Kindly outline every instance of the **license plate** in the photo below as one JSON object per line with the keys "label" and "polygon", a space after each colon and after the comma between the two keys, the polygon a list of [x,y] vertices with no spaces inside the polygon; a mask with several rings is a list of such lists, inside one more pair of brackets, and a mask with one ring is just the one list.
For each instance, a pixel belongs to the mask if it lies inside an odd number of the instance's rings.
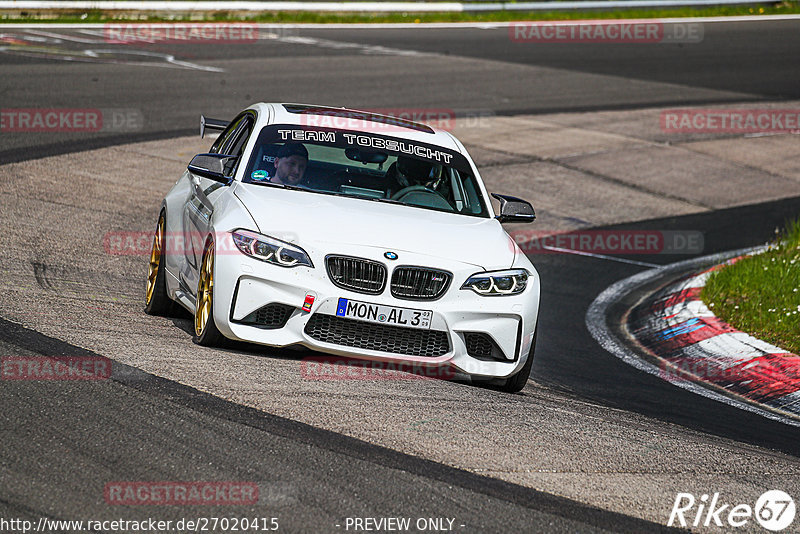
{"label": "license plate", "polygon": [[424,329],[430,329],[433,312],[428,310],[421,310],[366,303],[339,297],[336,315],[342,317],[356,319],[369,322],[405,327]]}

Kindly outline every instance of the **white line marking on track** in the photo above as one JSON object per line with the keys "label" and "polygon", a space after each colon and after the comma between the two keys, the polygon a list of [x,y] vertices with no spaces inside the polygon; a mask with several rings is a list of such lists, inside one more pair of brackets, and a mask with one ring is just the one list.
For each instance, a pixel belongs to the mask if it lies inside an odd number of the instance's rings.
{"label": "white line marking on track", "polygon": [[[0,48],[0,53],[4,53],[26,57],[49,59],[71,62],[81,62],[130,65],[163,68],[177,68],[199,70],[209,72],[225,72],[223,68],[203,65],[177,59],[174,55],[170,54],[127,48],[112,48],[73,50],[61,49],[56,46],[50,47],[41,46],[19,47],[4,46]],[[33,36],[44,41],[61,38],[53,35],[48,36]],[[140,56],[141,59],[150,58],[164,62],[135,60],[135,56]],[[43,34],[48,32],[37,32]],[[27,39],[31,35],[26,35]]]}
{"label": "white line marking on track", "polygon": [[543,249],[564,253],[590,257],[623,263],[636,265],[645,267],[656,268],[661,267],[661,265],[657,264],[632,260],[605,255],[557,247],[549,246],[543,246]]}
{"label": "white line marking on track", "polygon": [[331,49],[351,49],[359,51],[366,54],[385,55],[413,56],[432,55],[440,55],[438,54],[402,49],[386,47],[377,45],[369,45],[344,41],[295,36],[283,36],[276,34],[272,34],[268,38],[288,43],[308,45]]}
{"label": "white line marking on track", "polygon": [[60,41],[67,41],[88,44],[107,44],[106,39],[89,39],[67,34],[57,33],[33,29],[28,29],[27,33],[56,39]]}

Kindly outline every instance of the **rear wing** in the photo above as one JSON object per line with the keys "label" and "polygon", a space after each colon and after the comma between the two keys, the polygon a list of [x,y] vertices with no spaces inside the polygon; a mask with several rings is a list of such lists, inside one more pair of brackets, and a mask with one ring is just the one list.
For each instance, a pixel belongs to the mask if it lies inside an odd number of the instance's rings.
{"label": "rear wing", "polygon": [[200,135],[203,139],[206,129],[211,130],[215,130],[222,131],[229,125],[229,121],[222,120],[218,119],[208,118],[201,114],[200,119]]}

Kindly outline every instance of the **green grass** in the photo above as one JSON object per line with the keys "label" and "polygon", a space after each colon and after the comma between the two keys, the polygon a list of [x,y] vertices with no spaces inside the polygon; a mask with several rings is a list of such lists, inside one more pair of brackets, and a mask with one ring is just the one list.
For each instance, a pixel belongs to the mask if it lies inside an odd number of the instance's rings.
{"label": "green grass", "polygon": [[22,13],[18,10],[8,10],[0,14],[0,23],[39,22],[52,22],[56,23],[134,21],[142,22],[213,21],[244,21],[266,23],[374,23],[467,22],[498,22],[519,20],[536,21],[558,20],[668,18],[751,15],[800,14],[800,3],[796,1],[778,2],[736,6],[717,6],[698,8],[605,10],[528,12],[512,11],[502,11],[481,13],[351,13],[295,12],[224,12],[206,13],[196,12],[179,14],[153,13],[86,11],[72,11],[66,10],[37,12],[33,11]]}
{"label": "green grass", "polygon": [[781,237],[767,252],[743,259],[713,274],[702,292],[702,299],[716,315],[738,329],[796,354],[800,354],[800,218],[788,225]]}

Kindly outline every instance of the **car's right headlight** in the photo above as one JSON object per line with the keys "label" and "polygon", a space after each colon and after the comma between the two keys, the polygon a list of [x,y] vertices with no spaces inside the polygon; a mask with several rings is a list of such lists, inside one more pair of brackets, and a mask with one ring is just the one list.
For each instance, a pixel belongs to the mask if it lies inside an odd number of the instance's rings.
{"label": "car's right headlight", "polygon": [[473,275],[462,285],[461,289],[470,289],[483,296],[498,296],[515,295],[521,293],[525,290],[530,273],[525,269],[511,269],[507,270],[478,273]]}
{"label": "car's right headlight", "polygon": [[269,236],[246,230],[239,229],[231,232],[236,247],[245,254],[259,260],[284,267],[308,266],[313,268],[313,264],[309,256],[302,248]]}

